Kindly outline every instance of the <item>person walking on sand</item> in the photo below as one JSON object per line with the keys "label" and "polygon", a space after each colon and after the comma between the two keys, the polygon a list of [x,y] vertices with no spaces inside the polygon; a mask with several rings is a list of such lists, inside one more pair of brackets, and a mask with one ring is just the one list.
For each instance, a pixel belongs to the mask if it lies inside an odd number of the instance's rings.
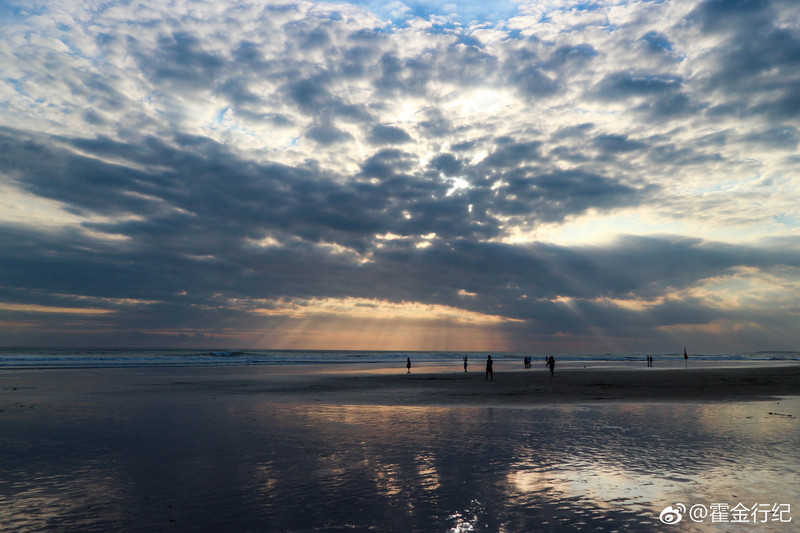
{"label": "person walking on sand", "polygon": [[463,361],[464,372],[467,372],[468,364],[468,357],[466,356],[464,356]]}
{"label": "person walking on sand", "polygon": [[406,363],[407,369],[407,373],[410,373],[411,364],[410,357],[408,357],[407,360],[407,365]]}
{"label": "person walking on sand", "polygon": [[554,376],[554,372],[555,360],[553,356],[552,355],[547,359],[547,363],[546,363],[550,370],[551,376],[551,377]]}
{"label": "person walking on sand", "polygon": [[488,355],[486,364],[485,379],[486,380],[493,380],[493,361],[491,355]]}

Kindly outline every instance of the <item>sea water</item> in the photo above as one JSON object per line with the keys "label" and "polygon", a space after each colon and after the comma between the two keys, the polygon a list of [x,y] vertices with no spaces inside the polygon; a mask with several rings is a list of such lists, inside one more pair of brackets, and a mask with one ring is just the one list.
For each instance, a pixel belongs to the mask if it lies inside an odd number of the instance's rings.
{"label": "sea water", "polygon": [[[0,368],[52,368],[73,367],[82,368],[105,367],[168,366],[294,365],[335,365],[354,364],[403,366],[409,357],[415,365],[461,365],[466,355],[473,364],[483,362],[490,353],[497,363],[521,363],[524,356],[532,356],[535,363],[553,353],[521,352],[378,351],[274,350],[210,350],[152,349],[0,348]],[[639,364],[650,354],[662,365],[684,365],[682,353],[637,354],[619,353],[565,353],[555,354],[559,364],[605,364],[616,365]],[[731,363],[800,361],[800,352],[784,351],[762,351],[728,354],[691,354],[691,361],[705,363]]]}

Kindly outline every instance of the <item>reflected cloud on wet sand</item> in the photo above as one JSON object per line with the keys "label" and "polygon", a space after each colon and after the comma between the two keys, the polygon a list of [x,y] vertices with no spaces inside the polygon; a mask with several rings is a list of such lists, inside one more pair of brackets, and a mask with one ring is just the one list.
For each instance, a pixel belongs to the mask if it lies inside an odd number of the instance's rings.
{"label": "reflected cloud on wet sand", "polygon": [[[800,504],[800,398],[780,402],[571,405],[529,408],[352,406],[270,403],[238,398],[159,403],[99,403],[72,410],[59,405],[41,406],[42,414],[3,412],[5,428],[17,437],[0,440],[0,501],[4,516],[0,530],[16,527],[45,530],[65,526],[87,530],[146,531],[179,523],[184,530],[355,531],[559,531],[563,530],[630,531],[662,529],[658,513],[669,504],[753,503],[790,504],[794,512]],[[695,530],[734,531],[733,525],[707,523],[673,526],[676,531]],[[771,531],[790,531],[791,524],[771,524]],[[794,416],[770,415],[776,411]]]}

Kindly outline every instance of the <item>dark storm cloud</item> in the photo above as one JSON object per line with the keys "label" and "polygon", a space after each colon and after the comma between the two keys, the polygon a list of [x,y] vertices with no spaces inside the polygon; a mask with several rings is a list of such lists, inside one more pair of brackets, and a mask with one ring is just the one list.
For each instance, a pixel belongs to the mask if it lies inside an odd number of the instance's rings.
{"label": "dark storm cloud", "polygon": [[560,72],[566,69],[582,67],[589,61],[599,54],[590,44],[582,44],[574,46],[563,46],[556,48],[548,61],[543,64],[543,69]]}
{"label": "dark storm cloud", "polygon": [[410,171],[413,165],[413,157],[411,153],[391,148],[393,149],[383,149],[366,159],[362,167],[362,172],[365,177],[386,178],[392,176],[397,172],[406,172]]}
{"label": "dark storm cloud", "polygon": [[[374,263],[359,272],[369,279],[393,279],[395,283],[383,289],[385,297],[395,300],[435,301],[480,312],[517,318],[550,330],[578,334],[591,325],[621,331],[645,326],[650,327],[677,324],[701,324],[726,315],[710,305],[696,301],[669,301],[655,305],[646,313],[625,310],[597,300],[609,298],[635,298],[654,299],[697,284],[704,280],[727,274],[739,267],[769,269],[781,265],[799,268],[800,254],[775,248],[764,250],[679,238],[661,237],[657,238],[626,238],[606,247],[563,247],[551,245],[514,246],[495,243],[475,243],[462,240],[421,250],[401,246],[377,252]],[[577,308],[570,311],[551,301],[560,297],[574,298]],[[457,295],[460,289],[477,294],[474,298],[462,298]]]}
{"label": "dark storm cloud", "polygon": [[659,54],[667,52],[672,52],[674,47],[672,42],[663,34],[654,30],[647,33],[641,37],[641,41],[647,44],[648,48],[651,52]]}
{"label": "dark storm cloud", "polygon": [[169,36],[164,36],[159,39],[157,47],[154,51],[140,54],[138,59],[143,72],[147,73],[153,80],[159,83],[167,82],[178,85],[190,87],[212,83],[215,78],[225,67],[225,59],[214,53],[204,49],[204,43],[195,36],[185,32],[180,32]]}
{"label": "dark storm cloud", "polygon": [[514,167],[523,163],[535,161],[540,158],[541,141],[536,141],[518,142],[508,139],[501,139],[497,141],[498,148],[484,160],[484,166],[493,169]]}
{"label": "dark storm cloud", "polygon": [[602,134],[595,137],[593,141],[594,146],[604,153],[623,153],[642,150],[648,146],[640,141],[632,140],[623,135]]}
{"label": "dark storm cloud", "polygon": [[800,113],[800,105],[796,88],[800,80],[800,36],[797,29],[782,23],[777,15],[778,9],[790,3],[778,0],[733,0],[727,1],[709,0],[701,3],[686,17],[686,22],[697,26],[705,33],[714,34],[723,40],[722,44],[706,51],[706,57],[714,62],[715,67],[703,73],[701,78],[708,91],[719,91],[727,97],[726,107],[715,107],[717,114],[734,115],[764,115],[781,120],[797,117]]}
{"label": "dark storm cloud", "polygon": [[644,113],[654,119],[662,121],[681,117],[695,113],[706,107],[704,103],[695,101],[685,92],[684,81],[681,77],[656,73],[636,72],[617,72],[606,76],[587,93],[587,97],[603,102],[620,102],[629,103],[639,101],[632,109],[639,112]]}
{"label": "dark storm cloud", "polygon": [[[98,140],[73,141],[85,152],[171,167],[167,172],[122,171],[96,159],[70,154],[68,150],[6,132],[3,172],[25,175],[24,185],[42,195],[94,212],[147,215],[145,219],[83,224],[86,229],[127,237],[121,242],[98,239],[77,230],[47,232],[3,226],[2,293],[7,300],[43,305],[86,306],[85,296],[99,299],[91,305],[116,311],[103,319],[110,327],[145,328],[233,322],[247,314],[227,307],[226,298],[275,298],[358,297],[443,304],[525,320],[543,333],[585,334],[589,323],[612,330],[646,324],[703,323],[714,315],[702,305],[660,304],[644,316],[593,301],[599,298],[657,298],[742,267],[768,269],[783,266],[800,267],[800,256],[790,247],[762,250],[677,238],[627,238],[605,247],[522,246],[475,241],[474,236],[490,231],[492,221],[481,212],[485,207],[506,212],[515,208],[506,201],[472,194],[468,200],[478,202],[473,226],[465,215],[467,198],[443,196],[443,185],[412,175],[413,157],[399,150],[385,150],[374,156],[372,174],[382,177],[378,184],[324,182],[311,170],[274,165],[252,166],[199,138],[181,137],[179,151],[152,140],[133,146]],[[636,192],[595,175],[563,172],[508,180],[511,193],[525,200],[525,207],[543,218],[556,218],[570,212],[621,202],[619,198]],[[382,249],[373,247],[373,235],[384,231],[410,236],[436,232],[439,236],[429,248],[417,249],[411,241],[387,241]],[[336,242],[371,255],[368,263],[319,245]],[[30,150],[41,159],[59,161],[59,173],[31,164]],[[128,298],[161,302],[133,307],[103,301]],[[246,241],[270,234],[279,244],[262,248]],[[457,160],[445,153],[432,164],[441,168],[455,168]],[[550,300],[567,297],[577,300],[572,311],[556,305]],[[160,195],[154,200],[122,201],[132,193]],[[459,298],[460,289],[478,295],[474,298]],[[114,179],[97,182],[97,177],[107,173]],[[552,205],[563,205],[560,215]]]}
{"label": "dark storm cloud", "polygon": [[448,153],[435,156],[430,163],[431,167],[449,176],[456,176],[461,172],[463,165],[456,157]]}
{"label": "dark storm cloud", "polygon": [[[178,149],[150,137],[135,145],[103,139],[55,139],[26,137],[10,130],[1,137],[5,155],[0,170],[16,179],[18,185],[37,195],[62,202],[75,212],[103,214],[119,220],[83,223],[83,228],[125,240],[98,240],[78,232],[19,236],[14,246],[6,247],[5,278],[16,286],[38,291],[60,288],[67,293],[120,298],[167,299],[169,294],[185,290],[197,296],[228,288],[240,296],[246,289],[241,280],[249,278],[261,297],[342,294],[347,285],[325,289],[337,277],[347,281],[357,263],[352,255],[326,252],[325,243],[337,243],[356,252],[383,256],[374,246],[374,234],[393,233],[414,238],[434,232],[441,243],[457,243],[461,249],[472,239],[497,236],[501,225],[489,212],[526,215],[544,220],[561,219],[568,214],[636,201],[638,191],[599,176],[577,172],[506,175],[508,190],[496,196],[487,185],[468,194],[447,196],[449,184],[417,173],[417,160],[409,153],[390,148],[377,153],[364,163],[364,176],[381,178],[377,183],[324,179],[314,169],[244,162],[217,143],[197,136],[177,136]],[[412,263],[422,257],[410,241],[407,249],[390,249],[388,265],[399,265],[397,256],[407,254]],[[432,163],[437,168],[455,171],[460,164],[452,155],[443,154]],[[249,243],[267,235],[281,244],[263,249]],[[242,275],[242,265],[268,265],[266,272]],[[376,275],[364,288],[363,297],[377,290],[381,277]],[[360,276],[368,275],[386,266],[358,266]],[[455,258],[450,251],[441,258],[445,265]],[[11,228],[6,228],[6,243],[16,236]],[[129,165],[106,163],[112,157]],[[443,264],[424,267],[442,270]],[[80,147],[81,155],[67,148]]]}
{"label": "dark storm cloud", "polygon": [[722,162],[724,157],[717,153],[704,153],[688,147],[679,147],[671,143],[659,144],[649,148],[647,154],[649,159],[654,163],[661,165],[680,166],[701,165],[709,163]]}
{"label": "dark storm cloud", "polygon": [[419,120],[417,123],[417,127],[423,130],[426,135],[436,138],[445,136],[452,131],[452,126],[450,122],[439,109],[428,107],[420,112]]}
{"label": "dark storm cloud", "polygon": [[429,81],[434,77],[431,63],[425,59],[411,58],[400,58],[397,54],[390,52],[383,55],[378,62],[379,76],[373,81],[377,90],[390,94],[417,95],[421,96],[426,94]]}
{"label": "dark storm cloud", "polygon": [[308,129],[305,134],[309,138],[326,145],[344,142],[353,139],[352,135],[330,123],[324,123],[315,125]]}
{"label": "dark storm cloud", "polygon": [[325,87],[329,83],[330,79],[327,75],[320,75],[314,78],[303,79],[293,82],[287,87],[288,96],[302,109],[315,111],[323,104],[331,98]]}
{"label": "dark storm cloud", "polygon": [[510,81],[517,86],[522,94],[528,97],[544,97],[555,94],[559,90],[559,86],[558,82],[550,77],[538,66],[529,66],[518,69],[515,69],[510,75]]}
{"label": "dark storm cloud", "polygon": [[[68,142],[95,157],[83,156],[40,139],[20,142],[12,132],[2,138],[9,163],[3,168],[20,186],[40,196],[66,203],[71,209],[88,214],[92,212],[111,216],[136,215],[144,219],[110,223],[86,223],[93,230],[133,237],[138,243],[167,243],[178,253],[213,256],[202,249],[208,242],[218,242],[226,251],[243,237],[255,238],[262,233],[299,237],[310,242],[335,242],[363,251],[373,234],[389,232],[411,236],[433,233],[448,239],[498,236],[501,223],[488,213],[523,216],[530,220],[555,221],[591,208],[604,209],[635,204],[650,194],[596,174],[577,171],[553,171],[517,166],[538,157],[539,143],[501,142],[499,150],[476,166],[465,166],[450,154],[442,154],[432,161],[433,168],[449,173],[462,169],[467,176],[493,174],[507,183],[497,194],[486,180],[476,181],[473,190],[449,196],[450,183],[426,176],[413,153],[384,148],[367,159],[362,168],[363,177],[380,179],[374,183],[354,181],[343,183],[318,175],[315,169],[268,164],[256,165],[240,160],[220,144],[201,137],[177,135],[178,150],[152,137],[135,146],[106,139],[77,139]],[[107,163],[101,159],[128,159],[133,166]],[[25,161],[25,168],[13,166],[12,161]],[[140,167],[166,169],[148,172]]]}
{"label": "dark storm cloud", "polygon": [[622,100],[633,97],[648,97],[670,95],[680,90],[681,84],[681,79],[677,77],[646,73],[618,72],[607,76],[596,85],[593,91],[594,98],[605,101],[611,101]]}
{"label": "dark storm cloud", "polygon": [[748,143],[756,143],[768,148],[796,150],[800,141],[800,134],[795,127],[786,126],[769,129],[765,131],[751,134],[746,136],[743,140]]}
{"label": "dark storm cloud", "polygon": [[772,0],[704,0],[690,13],[688,20],[700,22],[705,32],[739,32],[755,26],[759,26],[771,22],[773,17],[771,12]]}
{"label": "dark storm cloud", "polygon": [[373,128],[369,139],[375,144],[403,144],[412,140],[410,136],[401,128],[393,126],[382,125],[378,125]]}

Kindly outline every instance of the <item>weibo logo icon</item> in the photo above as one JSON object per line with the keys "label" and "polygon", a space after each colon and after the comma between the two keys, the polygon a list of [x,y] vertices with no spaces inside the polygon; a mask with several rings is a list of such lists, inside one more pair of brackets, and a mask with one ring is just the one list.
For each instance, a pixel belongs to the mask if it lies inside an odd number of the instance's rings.
{"label": "weibo logo icon", "polygon": [[660,514],[659,518],[661,522],[669,525],[678,523],[682,520],[683,516],[686,512],[686,508],[684,504],[679,503],[674,506],[668,506],[663,509]]}

